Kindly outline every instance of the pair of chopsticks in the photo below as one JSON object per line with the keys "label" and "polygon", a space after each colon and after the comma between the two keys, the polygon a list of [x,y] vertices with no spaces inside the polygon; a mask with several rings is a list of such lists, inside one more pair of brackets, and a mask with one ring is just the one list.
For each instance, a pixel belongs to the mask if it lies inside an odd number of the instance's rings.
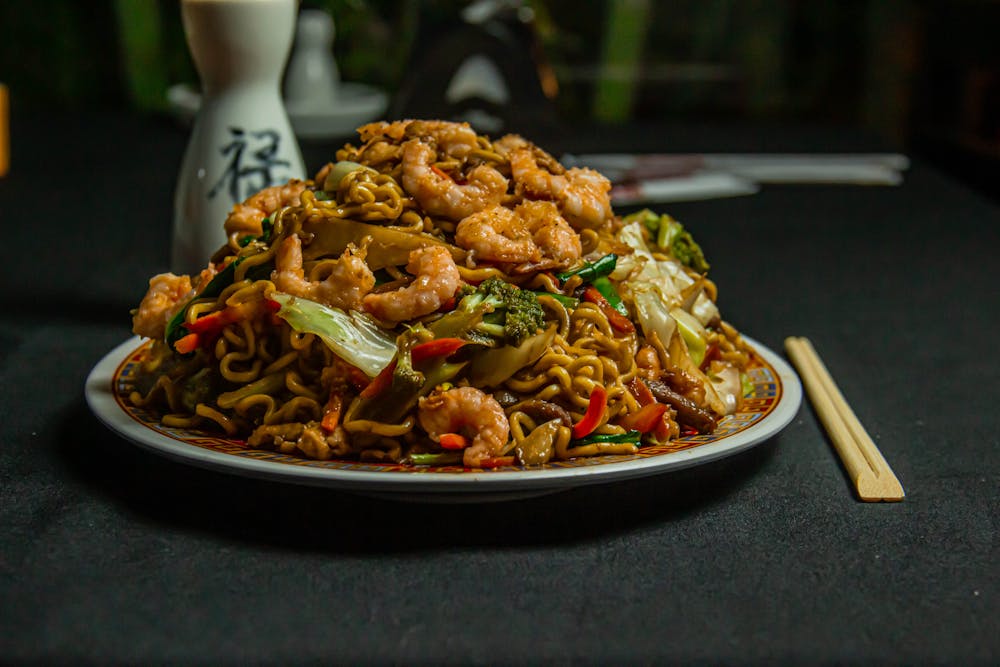
{"label": "pair of chopsticks", "polygon": [[851,478],[861,500],[870,502],[889,501],[902,501],[905,495],[901,484],[841,393],[809,340],[802,337],[790,337],[785,340],[785,349],[798,371],[816,411]]}

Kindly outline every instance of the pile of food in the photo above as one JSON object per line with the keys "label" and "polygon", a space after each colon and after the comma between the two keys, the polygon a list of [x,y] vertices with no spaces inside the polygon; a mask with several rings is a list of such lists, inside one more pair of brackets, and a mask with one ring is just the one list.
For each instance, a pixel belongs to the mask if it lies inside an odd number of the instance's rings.
{"label": "pile of food", "polygon": [[133,317],[134,333],[151,339],[129,401],[158,415],[165,427],[217,431],[251,446],[319,459],[341,458],[480,468],[536,464],[582,456],[635,453],[643,444],[664,443],[687,434],[713,432],[722,417],[739,409],[751,353],[734,328],[721,320],[703,252],[682,225],[670,217],[645,211],[619,218],[611,209],[608,180],[594,170],[565,167],[539,147],[514,134],[493,140],[460,123],[412,120],[360,127],[360,146],[347,145],[311,179],[266,189],[234,208],[225,223],[228,241],[197,276],[156,275]]}

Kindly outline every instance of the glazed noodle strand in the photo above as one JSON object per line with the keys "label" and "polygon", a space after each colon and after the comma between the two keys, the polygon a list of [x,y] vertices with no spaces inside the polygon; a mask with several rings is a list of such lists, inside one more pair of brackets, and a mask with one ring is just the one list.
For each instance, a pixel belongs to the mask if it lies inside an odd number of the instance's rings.
{"label": "glazed noodle strand", "polygon": [[[698,247],[671,218],[647,211],[622,218],[611,211],[608,180],[590,169],[567,169],[539,147],[513,134],[493,140],[460,123],[416,120],[369,124],[359,129],[360,144],[343,146],[314,179],[268,188],[236,206],[224,224],[227,241],[198,276],[156,275],[133,318],[134,332],[151,339],[128,397],[134,407],[154,413],[166,427],[214,432],[255,447],[313,459],[350,458],[379,462],[460,463],[468,468],[539,464],[572,457],[634,454],[642,445],[668,443],[684,428],[710,433],[721,417],[739,407],[743,376],[753,357],[736,329],[722,320],[715,305],[717,290]],[[683,253],[661,240],[680,236],[687,244]]]}

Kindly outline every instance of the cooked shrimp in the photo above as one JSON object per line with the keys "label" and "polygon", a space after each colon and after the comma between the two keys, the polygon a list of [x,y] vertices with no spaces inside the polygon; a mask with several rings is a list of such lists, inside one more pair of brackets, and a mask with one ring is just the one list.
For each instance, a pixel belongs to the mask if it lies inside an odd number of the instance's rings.
{"label": "cooked shrimp", "polygon": [[367,143],[373,139],[385,137],[391,140],[400,141],[404,138],[404,134],[407,126],[411,124],[412,120],[402,120],[393,122],[379,121],[366,124],[357,129],[360,139],[363,143]]}
{"label": "cooked shrimp", "polygon": [[226,220],[224,226],[227,237],[231,236],[235,233],[241,236],[245,235],[258,236],[262,234],[262,221],[284,206],[296,206],[300,204],[300,196],[306,187],[306,182],[294,178],[286,184],[273,186],[262,190],[250,197],[242,203],[235,205]]}
{"label": "cooked shrimp", "polygon": [[499,171],[488,165],[479,165],[469,172],[463,184],[459,184],[432,166],[436,158],[436,150],[430,145],[417,140],[410,140],[404,144],[402,162],[402,187],[429,213],[458,221],[480,210],[499,204],[506,193],[508,181]]}
{"label": "cooked shrimp", "polygon": [[509,158],[514,181],[531,197],[549,199],[557,202],[561,211],[570,224],[577,228],[597,228],[611,217],[610,194],[611,184],[602,174],[588,168],[571,168],[563,174],[555,174],[541,167],[531,148],[519,148],[511,151]]}
{"label": "cooked shrimp", "polygon": [[333,262],[332,270],[324,280],[316,282],[305,279],[302,263],[301,240],[294,234],[285,238],[278,247],[275,258],[275,269],[272,273],[271,279],[279,291],[309,299],[337,308],[348,310],[361,310],[363,297],[371,291],[375,283],[375,278],[365,261],[365,249],[359,249],[352,244],[348,246],[338,260]]}
{"label": "cooked shrimp", "polygon": [[658,354],[655,347],[647,344],[639,348],[635,355],[635,360],[637,368],[637,374],[650,380],[659,379],[662,370]]}
{"label": "cooked shrimp", "polygon": [[455,244],[470,251],[471,258],[506,263],[538,262],[541,258],[541,252],[527,227],[512,209],[498,205],[477,212],[464,218],[457,226],[455,232]]}
{"label": "cooked shrimp", "polygon": [[510,425],[501,405],[490,395],[474,387],[461,387],[443,391],[435,391],[419,400],[417,420],[433,441],[438,441],[441,435],[448,433],[457,433],[471,439],[471,445],[464,450],[463,464],[470,467],[479,467],[484,459],[500,455],[508,440]]}
{"label": "cooked shrimp", "polygon": [[493,150],[505,157],[509,157],[509,154],[516,149],[523,148],[531,148],[532,144],[521,136],[516,134],[507,134],[492,143]]}
{"label": "cooked shrimp", "polygon": [[560,214],[555,204],[547,201],[525,201],[512,210],[499,205],[473,214],[462,220],[456,228],[455,241],[457,245],[471,251],[471,258],[504,263],[517,263],[538,262],[545,258],[551,260],[549,268],[566,267],[581,256],[582,250],[579,237]]}
{"label": "cooked shrimp", "polygon": [[582,249],[580,237],[559,212],[554,202],[526,200],[517,206],[515,212],[531,233],[534,243],[540,248],[543,255],[555,261],[556,267],[563,268],[580,258]]}
{"label": "cooked shrimp", "polygon": [[327,177],[333,169],[335,163],[331,162],[327,162],[316,174],[313,180],[317,184],[322,187]]}
{"label": "cooked shrimp", "polygon": [[411,122],[406,128],[405,135],[410,138],[427,139],[433,140],[439,150],[449,156],[457,158],[464,158],[478,145],[476,133],[468,123],[461,123],[445,121],[433,121],[417,120]]}
{"label": "cooked shrimp", "polygon": [[410,284],[397,290],[389,292],[368,294],[363,301],[365,309],[380,320],[395,323],[410,320],[436,311],[449,299],[454,296],[461,284],[461,278],[451,254],[446,248],[438,246],[429,246],[411,251],[406,269],[410,273],[416,276]]}
{"label": "cooked shrimp", "polygon": [[138,335],[153,338],[163,338],[167,324],[180,308],[193,293],[190,277],[186,275],[176,275],[172,273],[164,273],[155,276],[149,280],[149,289],[133,316],[133,332]]}

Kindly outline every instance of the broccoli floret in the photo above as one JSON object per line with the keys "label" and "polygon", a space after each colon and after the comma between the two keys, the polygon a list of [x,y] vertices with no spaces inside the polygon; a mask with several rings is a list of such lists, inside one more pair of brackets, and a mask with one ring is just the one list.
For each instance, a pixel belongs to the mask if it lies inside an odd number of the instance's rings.
{"label": "broccoli floret", "polygon": [[710,267],[700,247],[682,224],[667,214],[658,214],[648,209],[643,210],[626,216],[623,220],[626,224],[636,221],[642,222],[656,243],[662,250],[670,253],[676,260],[700,273],[706,273]]}
{"label": "broccoli floret", "polygon": [[511,345],[518,346],[537,332],[544,322],[544,312],[535,294],[528,290],[523,290],[498,278],[489,278],[476,287],[466,286],[459,292],[459,301],[454,311],[430,326],[437,337],[462,335],[467,338],[481,342],[501,341]]}
{"label": "broccoli floret", "polygon": [[672,220],[667,223],[667,242],[663,247],[668,248],[673,257],[685,265],[700,273],[706,273],[710,267],[704,256],[703,251],[690,234],[681,223]]}

